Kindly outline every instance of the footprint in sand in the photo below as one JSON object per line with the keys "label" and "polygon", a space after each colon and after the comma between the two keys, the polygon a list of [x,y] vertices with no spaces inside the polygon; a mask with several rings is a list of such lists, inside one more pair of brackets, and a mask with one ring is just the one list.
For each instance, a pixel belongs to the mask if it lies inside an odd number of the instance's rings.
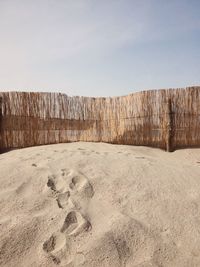
{"label": "footprint in sand", "polygon": [[[70,191],[68,190],[67,183],[63,178],[64,177],[58,177],[55,175],[50,175],[49,177],[48,175],[47,188],[48,186],[51,190],[53,194],[56,199],[58,206],[58,207],[63,209],[68,207],[69,206],[73,205],[72,204],[70,200]],[[63,174],[62,172],[61,176]]]}
{"label": "footprint in sand", "polygon": [[90,183],[87,178],[82,175],[75,175],[71,180],[71,184],[70,182],[69,187],[72,191],[72,192],[81,194],[83,197],[88,198],[92,198],[94,194],[93,186]]}
{"label": "footprint in sand", "polygon": [[73,255],[72,250],[74,250],[74,242],[72,238],[70,237],[74,237],[84,232],[86,232],[90,230],[91,229],[91,225],[89,221],[82,216],[81,213],[71,210],[67,215],[61,228],[59,232],[52,234],[48,240],[43,243],[43,249],[50,257],[55,264],[62,266],[69,266],[66,264],[73,264],[73,262],[71,258],[71,255]]}
{"label": "footprint in sand", "polygon": [[64,235],[59,232],[52,234],[50,238],[44,242],[43,247],[43,249],[49,256],[56,265],[60,265],[61,263],[61,262],[65,264],[70,263],[66,261],[69,260],[70,253],[70,249],[66,238],[65,235]]}
{"label": "footprint in sand", "polygon": [[51,189],[51,190],[56,192],[56,191],[55,176],[54,175],[48,176],[47,186]]}
{"label": "footprint in sand", "polygon": [[[94,192],[93,187],[86,177],[82,174],[80,173],[76,173],[67,171],[67,169],[61,169],[61,175],[57,175],[59,176],[53,174],[48,176],[47,187],[48,187],[52,190],[53,195],[57,197],[56,200],[59,208],[67,208],[69,202],[74,205],[77,209],[81,209],[87,206],[88,204],[89,199],[93,198]],[[69,184],[68,182],[70,178],[71,182]]]}
{"label": "footprint in sand", "polygon": [[54,175],[49,175],[48,177],[47,186],[50,187],[51,190],[56,192],[58,193],[62,193],[66,192],[67,187],[67,183],[64,178],[65,177],[55,175],[53,174]]}
{"label": "footprint in sand", "polygon": [[68,191],[67,191],[64,193],[59,194],[56,200],[59,208],[63,208],[61,209],[67,208],[67,207],[69,203],[70,192]]}
{"label": "footprint in sand", "polygon": [[[84,256],[80,254],[78,258],[71,255],[76,254],[76,243],[74,239],[77,235],[90,231],[92,227],[90,222],[82,212],[77,211],[77,206],[81,209],[88,204],[88,200],[93,197],[94,191],[92,186],[86,177],[81,174],[74,174],[71,172],[69,172],[65,169],[61,169],[61,176],[52,175],[48,176],[47,186],[50,188],[56,197],[56,200],[59,208],[63,209],[63,211],[70,210],[67,214],[64,221],[62,226],[59,231],[51,235],[49,239],[43,243],[43,250],[47,253],[54,263],[60,266],[74,266],[74,261],[80,262],[81,257],[81,263],[84,259]],[[67,188],[67,181],[72,180]],[[73,254],[71,250],[75,250]]]}
{"label": "footprint in sand", "polygon": [[79,234],[85,231],[87,231],[91,230],[91,225],[89,221],[85,218],[82,215],[82,214],[76,211],[72,210],[72,211],[68,213],[66,217],[62,227],[60,231],[63,233],[65,232],[66,233],[69,235],[77,236]]}

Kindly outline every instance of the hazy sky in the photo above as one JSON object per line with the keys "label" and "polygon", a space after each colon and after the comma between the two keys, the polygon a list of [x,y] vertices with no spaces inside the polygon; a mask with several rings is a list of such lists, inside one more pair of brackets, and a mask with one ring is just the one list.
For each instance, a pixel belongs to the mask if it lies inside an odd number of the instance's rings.
{"label": "hazy sky", "polygon": [[155,88],[184,87],[190,85],[200,85],[200,0],[0,0],[0,89],[4,91],[9,90],[38,91],[59,91],[71,95],[102,96],[124,95],[135,91]]}

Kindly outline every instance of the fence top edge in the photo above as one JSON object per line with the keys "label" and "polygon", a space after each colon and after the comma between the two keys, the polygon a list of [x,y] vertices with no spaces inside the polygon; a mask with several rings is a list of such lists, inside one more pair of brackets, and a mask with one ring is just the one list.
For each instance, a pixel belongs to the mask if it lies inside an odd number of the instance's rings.
{"label": "fence top edge", "polygon": [[200,85],[198,86],[191,86],[176,88],[171,88],[151,89],[145,89],[140,91],[136,91],[126,95],[116,96],[105,96],[107,97],[99,96],[95,97],[91,96],[85,96],[69,95],[65,93],[59,92],[50,92],[40,91],[42,92],[36,91],[17,91],[13,90],[9,91],[0,91],[0,97],[7,94],[16,94],[35,95],[50,95],[61,96],[70,98],[74,98],[93,99],[101,99],[99,100],[106,99],[114,99],[132,96],[135,95],[150,94],[166,92],[179,91],[185,91],[196,90],[200,90]]}

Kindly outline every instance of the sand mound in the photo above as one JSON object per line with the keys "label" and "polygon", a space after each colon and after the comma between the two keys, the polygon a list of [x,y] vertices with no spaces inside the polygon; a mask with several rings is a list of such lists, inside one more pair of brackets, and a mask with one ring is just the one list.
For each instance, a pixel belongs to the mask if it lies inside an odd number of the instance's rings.
{"label": "sand mound", "polygon": [[200,149],[188,149],[169,153],[156,149],[142,147],[120,146],[97,143],[72,143],[37,147],[13,151],[0,155],[0,266],[49,267],[57,266],[110,267],[143,267],[178,266],[182,267],[195,266],[200,266]]}

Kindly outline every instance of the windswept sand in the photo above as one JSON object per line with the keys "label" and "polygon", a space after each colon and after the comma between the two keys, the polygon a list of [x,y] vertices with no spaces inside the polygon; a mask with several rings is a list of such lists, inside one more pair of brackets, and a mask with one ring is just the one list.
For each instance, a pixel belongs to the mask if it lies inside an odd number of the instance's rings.
{"label": "windswept sand", "polygon": [[109,267],[134,266],[140,267],[165,266],[171,267],[176,266],[185,267],[200,266],[200,149],[194,149],[180,150],[173,153],[167,153],[158,149],[128,146],[121,146],[98,143],[70,143],[29,148],[13,151],[0,155],[0,266],[48,267],[59,266]]}

